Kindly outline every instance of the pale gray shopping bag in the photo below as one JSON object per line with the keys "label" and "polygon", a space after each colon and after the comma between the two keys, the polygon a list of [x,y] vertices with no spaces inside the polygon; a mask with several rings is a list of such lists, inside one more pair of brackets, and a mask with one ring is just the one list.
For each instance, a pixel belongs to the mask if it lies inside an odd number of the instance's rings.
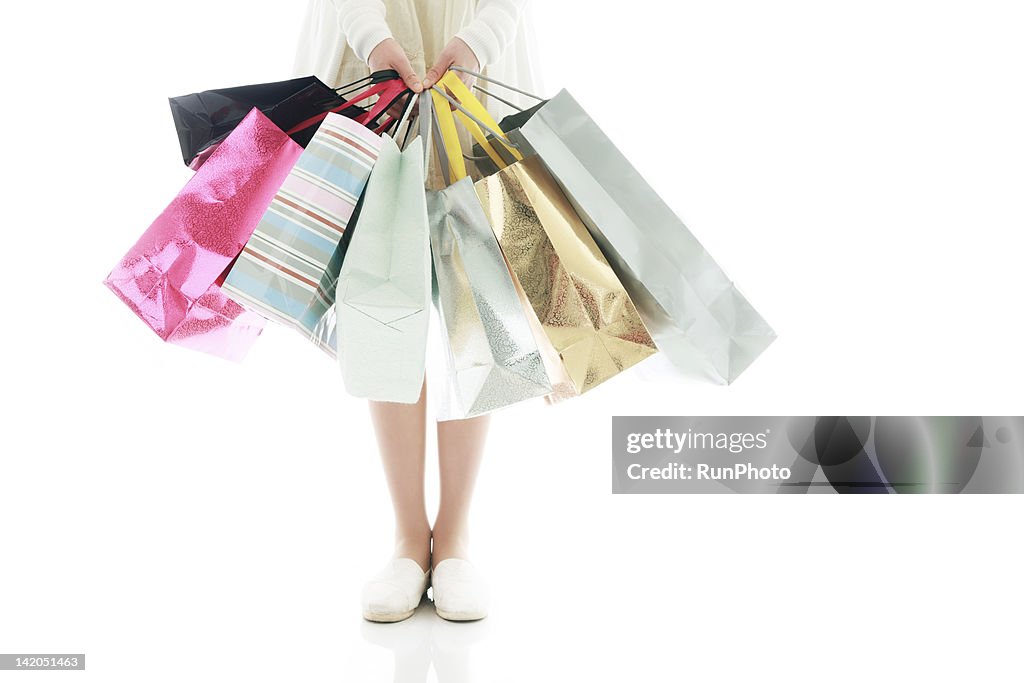
{"label": "pale gray shopping bag", "polygon": [[[446,387],[437,410],[438,420],[462,419],[481,415],[512,404],[552,393],[552,386],[529,322],[493,231],[481,206],[470,178],[465,177],[442,190],[428,190],[426,194],[434,272],[435,299],[440,317],[447,354]],[[440,138],[431,134],[431,97],[421,97],[421,139]]]}
{"label": "pale gray shopping bag", "polygon": [[[684,374],[731,384],[775,339],[775,333],[688,229],[568,92],[563,90],[553,98],[502,123],[513,121],[520,128],[505,131],[524,154],[537,154],[565,192],[631,296],[660,351]],[[491,153],[506,154],[499,143],[493,142]],[[508,86],[474,74],[498,86]],[[477,164],[486,167],[485,156]]]}
{"label": "pale gray shopping bag", "polygon": [[391,137],[383,136],[379,156],[369,179],[360,215],[342,265],[337,285],[335,309],[337,329],[338,359],[346,389],[352,395],[373,400],[401,403],[416,403],[420,396],[425,372],[425,357],[431,300],[431,262],[424,185],[424,152],[421,139],[417,138],[402,152]]}

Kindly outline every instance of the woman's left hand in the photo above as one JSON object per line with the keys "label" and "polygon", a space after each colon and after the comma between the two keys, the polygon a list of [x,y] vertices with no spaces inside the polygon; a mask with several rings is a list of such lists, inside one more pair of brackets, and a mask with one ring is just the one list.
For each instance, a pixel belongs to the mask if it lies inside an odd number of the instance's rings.
{"label": "woman's left hand", "polygon": [[[440,54],[435,63],[427,72],[423,84],[424,89],[428,89],[444,76],[451,66],[458,66],[474,71],[479,71],[480,66],[477,57],[468,45],[462,40],[456,37],[451,40]],[[456,72],[461,80],[468,86],[472,86],[475,81],[475,77],[462,72]]]}

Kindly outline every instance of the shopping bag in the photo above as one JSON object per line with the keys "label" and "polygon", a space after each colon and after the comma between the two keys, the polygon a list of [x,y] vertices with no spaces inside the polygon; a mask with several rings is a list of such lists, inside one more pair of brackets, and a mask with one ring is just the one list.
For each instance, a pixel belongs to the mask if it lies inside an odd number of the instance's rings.
{"label": "shopping bag", "polygon": [[[682,374],[730,384],[774,341],[776,334],[694,236],[569,93],[563,90],[550,100],[526,112],[518,119],[519,130],[505,132],[525,149],[538,155],[567,195],[634,300],[661,351]],[[486,156],[503,153],[499,145],[490,144]]]}
{"label": "shopping bag", "polygon": [[[515,150],[506,146],[490,138],[491,142],[488,148],[475,141],[472,147],[473,155],[466,157],[475,163],[477,171],[484,176],[495,174],[504,167],[515,163],[518,159],[511,153]],[[548,101],[543,99],[539,103],[527,109],[505,116],[499,123],[499,130],[508,133],[512,131],[516,131],[532,117]],[[492,154],[496,154],[502,158],[502,165],[497,165],[492,159]],[[517,106],[507,100],[500,100],[513,108]],[[478,86],[474,88],[485,92],[489,92]],[[527,148],[521,147],[522,152]],[[490,94],[492,98],[497,96]]]}
{"label": "shopping bag", "polygon": [[425,371],[425,356],[431,299],[431,267],[424,185],[424,164],[422,140],[417,137],[403,152],[389,136],[381,140],[380,152],[366,188],[358,224],[354,230],[339,275],[335,300],[339,363],[346,389],[351,395],[372,400],[415,404],[420,397]]}
{"label": "shopping bag", "polygon": [[164,340],[239,361],[262,330],[263,318],[246,310],[224,293],[218,285],[223,272],[242,249],[281,184],[303,150],[255,107],[226,139],[109,274],[104,283]]}
{"label": "shopping bag", "polygon": [[[476,190],[510,268],[527,297],[549,340],[558,352],[578,393],[583,393],[656,353],[657,349],[631,299],[576,212],[536,156],[521,159],[476,183]],[[462,102],[459,114],[479,143],[484,144],[484,135],[479,123],[497,131],[497,124],[453,72],[441,81]],[[435,89],[434,94],[445,106],[437,107],[450,164],[458,165],[461,153],[446,95]],[[504,161],[499,156],[494,161],[499,165]]]}
{"label": "shopping bag", "polygon": [[341,243],[379,153],[381,137],[354,121],[335,113],[329,113],[273,198],[238,258],[228,272],[223,286],[225,291],[251,309],[300,332],[332,357],[336,351],[336,338],[320,321],[333,304],[337,277],[342,263]]}
{"label": "shopping bag", "polygon": [[[481,415],[519,402],[551,393],[552,387],[525,311],[520,302],[514,283],[492,229],[480,205],[470,179],[464,176],[443,190],[428,190],[426,194],[434,275],[435,302],[441,321],[448,371],[444,397],[437,410],[439,420],[461,419]],[[429,148],[431,124],[433,105],[430,97],[421,97],[421,138]]]}
{"label": "shopping bag", "polygon": [[[255,106],[304,148],[309,143],[327,112],[340,113],[372,128],[376,127],[386,112],[397,100],[411,95],[394,69],[374,73],[364,79],[336,89],[330,88],[314,75],[284,81],[211,90],[169,98],[170,109],[178,136],[184,163],[191,168],[198,169],[216,147]],[[360,105],[375,96],[379,99],[371,106]],[[386,119],[382,129],[394,119]]]}

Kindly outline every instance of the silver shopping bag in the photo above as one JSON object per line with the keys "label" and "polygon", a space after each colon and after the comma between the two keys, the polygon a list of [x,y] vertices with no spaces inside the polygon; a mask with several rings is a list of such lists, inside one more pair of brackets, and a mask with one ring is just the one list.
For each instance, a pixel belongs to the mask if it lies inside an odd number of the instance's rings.
{"label": "silver shopping bag", "polygon": [[346,389],[353,396],[387,402],[416,403],[420,395],[424,377],[426,343],[431,301],[431,271],[426,204],[424,194],[424,163],[422,141],[416,138],[403,152],[390,137],[382,136],[379,155],[367,185],[359,219],[354,228],[337,283],[335,310],[339,364]]}
{"label": "silver shopping bag", "polygon": [[[660,351],[681,372],[731,384],[775,339],[775,333],[687,228],[568,92],[564,91],[520,117],[518,130],[504,131],[527,152],[537,154],[565,192],[637,306]],[[501,153],[500,145],[494,144],[487,154]]]}
{"label": "silver shopping bag", "polygon": [[[471,180],[465,177],[444,189],[426,191],[437,305],[447,348],[447,387],[437,411],[439,420],[462,419],[481,415],[512,404],[551,393],[552,387],[526,315],[492,229],[480,204]],[[431,131],[431,97],[421,97],[421,129]],[[420,135],[426,143],[431,135]]]}

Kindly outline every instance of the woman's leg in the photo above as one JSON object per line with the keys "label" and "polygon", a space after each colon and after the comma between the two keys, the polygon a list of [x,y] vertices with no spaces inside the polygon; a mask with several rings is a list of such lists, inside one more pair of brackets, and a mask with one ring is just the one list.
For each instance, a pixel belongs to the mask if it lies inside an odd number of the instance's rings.
{"label": "woman's leg", "polygon": [[489,421],[488,415],[471,419],[437,422],[440,485],[440,502],[437,516],[433,529],[433,566],[448,558],[466,558],[468,551],[468,515],[473,492],[483,453]]}
{"label": "woman's leg", "polygon": [[395,557],[405,557],[415,560],[425,572],[430,566],[430,547],[431,531],[425,505],[424,481],[426,425],[426,401],[424,384],[419,400],[415,405],[370,401],[370,409],[393,506],[395,519]]}

